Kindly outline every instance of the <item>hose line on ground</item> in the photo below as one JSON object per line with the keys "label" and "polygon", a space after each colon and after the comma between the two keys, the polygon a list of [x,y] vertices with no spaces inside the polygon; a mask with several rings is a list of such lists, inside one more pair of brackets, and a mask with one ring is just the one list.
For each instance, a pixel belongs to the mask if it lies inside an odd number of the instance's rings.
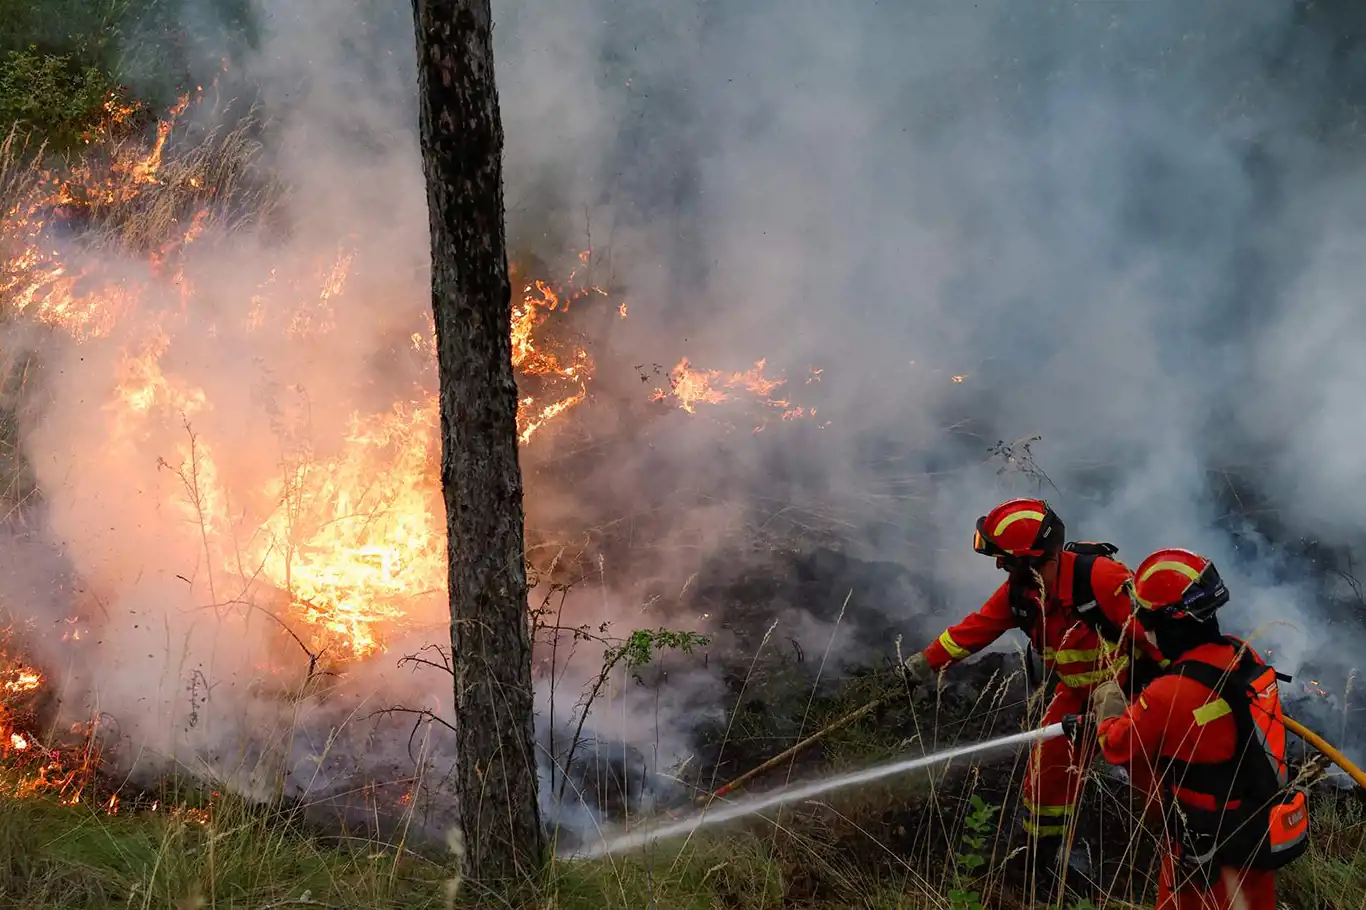
{"label": "hose line on ground", "polygon": [[1346,758],[1343,754],[1320,736],[1293,719],[1289,717],[1283,717],[1286,728],[1300,737],[1329,758],[1341,769],[1345,772],[1362,788],[1366,790],[1366,772]]}

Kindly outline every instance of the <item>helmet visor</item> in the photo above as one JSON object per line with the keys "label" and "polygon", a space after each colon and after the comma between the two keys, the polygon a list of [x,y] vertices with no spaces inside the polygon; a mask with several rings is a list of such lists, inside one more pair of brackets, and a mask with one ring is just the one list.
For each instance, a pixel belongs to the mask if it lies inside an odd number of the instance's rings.
{"label": "helmet visor", "polygon": [[984,534],[984,528],[987,516],[982,516],[977,521],[973,544],[974,551],[979,554],[995,557],[1005,557],[1010,555]]}
{"label": "helmet visor", "polygon": [[1184,591],[1180,600],[1162,604],[1144,604],[1131,587],[1131,598],[1141,621],[1146,626],[1145,619],[1159,617],[1178,620],[1187,619],[1206,620],[1227,601],[1227,590],[1214,564],[1210,562]]}

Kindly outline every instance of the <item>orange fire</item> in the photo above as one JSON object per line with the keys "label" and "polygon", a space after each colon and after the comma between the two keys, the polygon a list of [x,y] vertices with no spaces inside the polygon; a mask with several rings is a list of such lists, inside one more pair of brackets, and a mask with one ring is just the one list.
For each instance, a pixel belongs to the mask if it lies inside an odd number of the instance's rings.
{"label": "orange fire", "polygon": [[[113,398],[107,404],[112,444],[134,453],[151,427],[183,422],[187,430],[177,453],[160,453],[169,476],[167,505],[198,530],[214,600],[274,590],[285,596],[282,623],[297,629],[314,653],[328,652],[330,660],[368,656],[384,648],[385,631],[401,626],[415,599],[445,590],[444,510],[439,487],[439,412],[433,387],[416,387],[386,411],[354,413],[340,443],[320,452],[304,444],[280,475],[252,489],[238,489],[219,460],[222,442],[195,432],[197,421],[208,422],[216,405],[209,392],[168,366],[177,333],[192,320],[187,303],[198,293],[181,260],[197,244],[211,242],[212,173],[182,168],[168,149],[173,129],[190,102],[185,95],[159,124],[150,149],[113,144],[109,156],[94,156],[65,172],[42,170],[16,200],[0,200],[0,299],[10,312],[65,332],[79,343],[110,342],[116,329],[136,319],[137,331],[121,332],[120,374]],[[578,277],[592,262],[586,250],[563,286],[532,279],[514,301],[511,331],[512,361],[521,389],[517,415],[518,439],[524,445],[587,398],[595,367],[585,347],[554,338],[547,323],[587,297],[606,297],[608,293]],[[309,271],[270,270],[251,297],[239,331],[259,335],[272,332],[303,341],[337,331],[336,305],[347,293],[355,252],[343,246]],[[158,232],[140,228],[130,242],[147,261],[147,271],[111,275],[76,244],[58,245],[48,228],[51,218],[91,219],[136,201],[137,208],[170,212]],[[413,352],[436,370],[431,319],[412,339]],[[169,294],[181,310],[144,306],[142,300]],[[111,105],[111,119],[131,113]]]}
{"label": "orange fire", "polygon": [[[216,286],[196,287],[191,253],[220,238],[214,168],[209,164],[183,165],[170,140],[191,100],[185,95],[158,125],[153,144],[139,148],[95,134],[90,158],[60,171],[35,168],[18,190],[0,180],[0,303],[8,319],[22,319],[65,334],[77,345],[105,345],[114,353],[119,372],[104,406],[110,451],[130,459],[159,457],[161,488],[150,490],[160,514],[182,519],[200,566],[184,568],[213,595],[213,607],[245,603],[270,612],[312,653],[340,662],[382,653],[388,637],[405,626],[420,598],[444,602],[447,567],[444,508],[440,486],[440,415],[435,390],[435,339],[430,317],[405,353],[425,365],[429,380],[397,395],[388,408],[353,412],[339,437],[319,446],[309,435],[309,401],[280,404],[281,467],[267,479],[245,477],[225,454],[234,441],[204,431],[221,402],[179,364],[176,340],[194,325],[211,338],[248,336],[304,343],[340,330],[337,307],[351,290],[356,251],[343,244],[307,267],[284,263],[260,276],[241,308],[191,307],[189,302],[222,293]],[[612,296],[591,282],[592,251],[582,252],[576,270],[560,282],[519,279],[511,313],[511,358],[519,386],[517,429],[522,446],[545,437],[547,427],[587,400],[597,365],[565,328],[564,314],[584,301]],[[790,420],[816,415],[778,395],[787,380],[765,375],[765,360],[739,373],[695,369],[684,357],[653,399],[672,400],[687,413],[743,395]],[[70,792],[95,759],[91,750],[78,760],[56,760],[34,733],[0,710],[0,753],[38,763],[31,787]],[[38,671],[0,656],[0,696],[33,692],[44,684]],[[52,229],[58,221],[91,226],[86,233],[119,250],[124,268],[108,269],[98,247]],[[153,431],[170,426],[185,428],[175,450],[142,454]],[[109,99],[110,132],[132,116],[133,109]],[[625,301],[612,302],[618,317],[628,318]]]}
{"label": "orange fire", "polygon": [[[730,400],[737,391],[748,392],[764,406],[779,410],[783,421],[816,417],[817,409],[795,406],[787,399],[773,396],[773,392],[785,384],[786,379],[765,377],[766,360],[760,358],[750,370],[729,373],[717,370],[700,370],[693,368],[689,359],[685,356],[669,373],[669,389],[656,388],[650,399],[654,401],[676,400],[679,407],[692,415],[699,404],[719,404]],[[819,382],[822,371],[813,368],[807,382]]]}

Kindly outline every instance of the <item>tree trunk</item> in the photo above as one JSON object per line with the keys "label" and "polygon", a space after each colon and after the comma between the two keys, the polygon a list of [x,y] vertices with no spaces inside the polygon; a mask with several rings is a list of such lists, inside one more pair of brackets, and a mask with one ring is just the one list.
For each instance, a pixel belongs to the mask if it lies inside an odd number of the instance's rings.
{"label": "tree trunk", "polygon": [[511,360],[511,304],[504,231],[501,159],[503,138],[492,57],[490,0],[414,0],[418,47],[421,138],[432,244],[432,279],[443,446],[441,469],[447,517],[460,809],[467,876],[479,886],[505,888],[532,881],[539,873],[545,846],[537,799],[538,785],[533,750],[533,696],[524,555],[522,488],[516,429],[517,392]]}

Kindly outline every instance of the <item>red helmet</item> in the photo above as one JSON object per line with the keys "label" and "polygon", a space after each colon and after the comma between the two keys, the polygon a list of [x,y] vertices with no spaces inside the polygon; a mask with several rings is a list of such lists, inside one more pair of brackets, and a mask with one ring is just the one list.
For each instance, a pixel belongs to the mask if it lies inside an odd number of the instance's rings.
{"label": "red helmet", "polygon": [[1229,600],[1228,591],[1212,561],[1193,552],[1177,548],[1157,550],[1139,565],[1134,574],[1133,597],[1139,609],[1168,615],[1174,618],[1206,619]]}
{"label": "red helmet", "polygon": [[981,554],[997,557],[1018,558],[1040,558],[1054,553],[1062,548],[1065,531],[1063,523],[1044,500],[1026,498],[1018,498],[1003,502],[977,521],[973,550]]}

